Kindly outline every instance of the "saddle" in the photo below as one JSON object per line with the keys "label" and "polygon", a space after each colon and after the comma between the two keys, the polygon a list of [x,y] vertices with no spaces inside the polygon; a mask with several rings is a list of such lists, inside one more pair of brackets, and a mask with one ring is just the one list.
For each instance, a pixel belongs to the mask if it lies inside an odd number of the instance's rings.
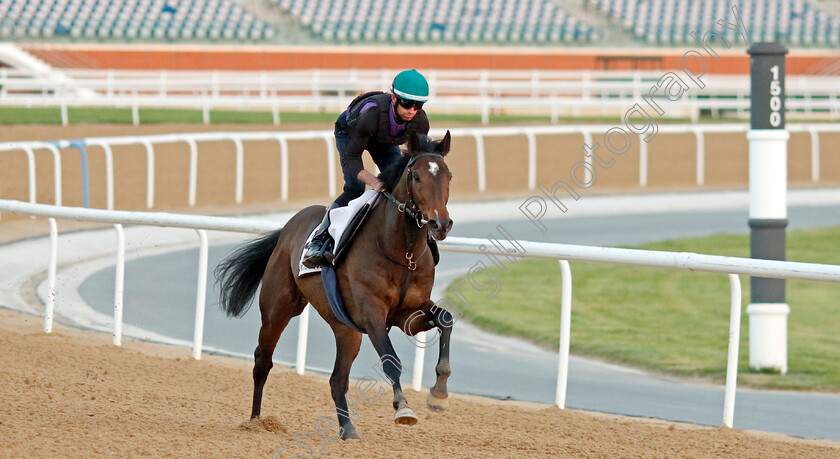
{"label": "saddle", "polygon": [[[379,193],[369,189],[360,197],[351,201],[345,206],[330,210],[330,222],[329,233],[335,243],[333,251],[334,257],[331,265],[336,268],[345,256],[353,240],[363,225],[371,211],[379,202]],[[299,277],[320,272],[323,267],[307,268],[299,261]],[[314,235],[314,229],[305,242],[308,244]]]}

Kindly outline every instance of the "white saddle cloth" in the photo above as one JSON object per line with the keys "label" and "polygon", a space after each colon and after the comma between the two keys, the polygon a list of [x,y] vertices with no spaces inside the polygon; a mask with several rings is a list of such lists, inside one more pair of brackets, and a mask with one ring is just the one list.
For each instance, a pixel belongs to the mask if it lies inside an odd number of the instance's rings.
{"label": "white saddle cloth", "polygon": [[[340,241],[350,222],[364,205],[368,203],[373,203],[379,193],[373,190],[368,190],[359,197],[349,202],[347,206],[337,208],[330,211],[330,225],[328,232],[336,244]],[[316,273],[321,271],[321,267],[308,268],[303,265],[302,260],[305,250],[301,255],[301,260],[299,263],[299,277],[309,274]],[[314,235],[314,229],[307,239],[306,244],[307,246]]]}
{"label": "white saddle cloth", "polygon": [[330,211],[330,222],[329,233],[336,243],[340,241],[349,223],[366,203],[373,203],[379,192],[372,190],[367,190],[359,197],[349,202],[347,206],[337,208]]}

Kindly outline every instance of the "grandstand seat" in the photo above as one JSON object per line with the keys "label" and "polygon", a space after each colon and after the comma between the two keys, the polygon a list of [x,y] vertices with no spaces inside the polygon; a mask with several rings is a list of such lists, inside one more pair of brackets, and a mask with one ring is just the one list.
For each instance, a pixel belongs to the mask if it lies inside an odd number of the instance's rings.
{"label": "grandstand seat", "polygon": [[[353,1],[321,0],[272,0],[274,4],[296,17],[316,34],[326,29],[324,24],[335,20],[337,27],[346,26],[346,30],[354,31],[356,23],[369,26],[376,25],[373,29],[363,28],[361,32],[350,32],[363,40],[412,41],[485,42],[516,40],[537,41],[538,36],[544,36],[543,42],[558,42],[563,40],[563,35],[545,33],[540,35],[539,31],[559,26],[571,16],[550,0],[414,0],[357,0]],[[582,34],[571,40],[588,40],[593,29],[581,23]],[[315,15],[304,17],[305,11],[329,11],[331,15]],[[503,19],[511,18],[503,28],[496,27]],[[540,27],[529,28],[527,24],[536,24],[540,22]]]}
{"label": "grandstand seat", "polygon": [[[275,35],[264,31],[271,28],[237,3],[230,0],[195,0],[177,1],[151,0],[81,0],[77,1],[57,0],[0,0],[0,17],[2,21],[0,28],[0,39],[17,36],[47,37],[94,38],[101,39],[122,38],[167,39],[206,38],[206,32],[198,32],[198,28],[213,22],[225,24],[235,30],[244,32],[232,34],[238,40],[266,37]],[[254,28],[258,29],[260,33],[249,33]],[[192,30],[188,33],[184,32],[185,27]]]}
{"label": "grandstand seat", "polygon": [[[585,8],[593,9],[610,18],[614,18],[629,32],[638,38],[651,43],[674,45],[693,42],[690,32],[703,32],[713,29],[718,19],[731,19],[730,5],[734,2],[723,0],[679,0],[675,1],[657,0],[584,0]],[[778,40],[792,45],[816,43],[822,45],[840,41],[840,20],[819,9],[814,3],[804,0],[734,0],[748,29],[749,35],[753,41]],[[723,35],[728,40],[733,41],[739,39],[738,33],[727,28]]]}

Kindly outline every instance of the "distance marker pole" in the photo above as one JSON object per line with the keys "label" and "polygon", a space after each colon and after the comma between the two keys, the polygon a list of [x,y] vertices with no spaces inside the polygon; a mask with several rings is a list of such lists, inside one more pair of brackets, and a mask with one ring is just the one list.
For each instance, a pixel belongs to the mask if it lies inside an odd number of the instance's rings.
{"label": "distance marker pole", "polygon": [[[751,258],[785,260],[787,215],[787,143],[790,135],[785,128],[785,57],[787,50],[781,43],[755,43],[749,49],[751,68],[751,127],[747,135],[749,143],[749,192],[750,196],[749,223],[751,231]],[[787,319],[790,309],[786,302],[785,279],[775,279],[751,277],[751,302],[747,309],[749,317],[749,366],[755,370],[766,369],[777,370],[783,374],[787,372]]]}

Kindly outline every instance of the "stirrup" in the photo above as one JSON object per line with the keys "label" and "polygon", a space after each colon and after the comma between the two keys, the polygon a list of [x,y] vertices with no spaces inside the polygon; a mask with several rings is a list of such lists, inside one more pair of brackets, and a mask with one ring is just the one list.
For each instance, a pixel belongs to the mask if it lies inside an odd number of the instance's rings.
{"label": "stirrup", "polygon": [[304,266],[311,269],[328,264],[332,259],[331,248],[333,241],[326,228],[324,230],[313,236],[309,243],[305,248],[305,252],[301,261]]}
{"label": "stirrup", "polygon": [[318,241],[314,238],[307,247],[301,261],[304,266],[311,269],[328,264],[325,256],[327,249],[327,245],[329,241]]}
{"label": "stirrup", "polygon": [[333,202],[326,210],[326,214],[317,229],[317,232],[304,248],[305,251],[301,261],[305,267],[312,269],[331,263],[333,259],[332,248],[334,242],[328,231],[330,226],[329,211],[338,206]]}

